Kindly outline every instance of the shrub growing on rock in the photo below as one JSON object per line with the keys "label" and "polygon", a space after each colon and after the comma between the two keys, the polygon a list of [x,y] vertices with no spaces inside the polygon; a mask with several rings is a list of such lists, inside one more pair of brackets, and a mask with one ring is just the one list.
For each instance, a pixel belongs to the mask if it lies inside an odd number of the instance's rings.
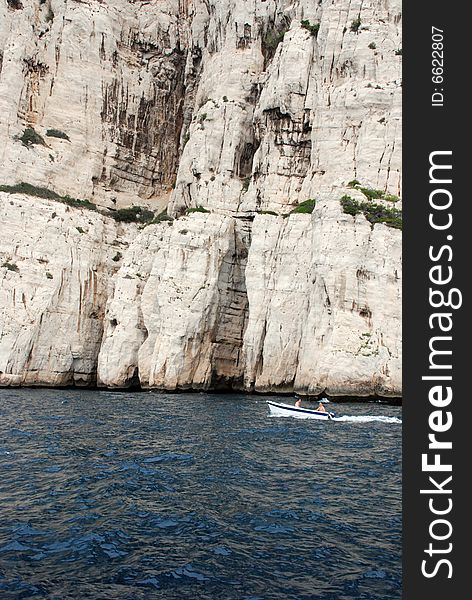
{"label": "shrub growing on rock", "polygon": [[399,197],[395,195],[386,193],[385,191],[376,189],[363,187],[359,185],[353,186],[349,186],[349,183],[347,187],[354,187],[362,192],[369,200],[380,199],[385,200],[391,202],[399,202]]}
{"label": "shrub growing on rock", "polygon": [[344,195],[340,200],[344,213],[354,216],[361,212],[360,203],[348,195]]}
{"label": "shrub growing on rock", "polygon": [[382,205],[371,202],[360,202],[345,194],[340,201],[345,213],[354,216],[360,213],[364,214],[365,218],[372,224],[379,223],[383,223],[390,227],[402,230],[402,211],[395,208],[386,207]]}
{"label": "shrub growing on rock", "polygon": [[167,209],[165,209],[154,218],[149,224],[156,224],[164,222],[172,222],[173,220],[167,213]]}
{"label": "shrub growing on rock", "polygon": [[22,182],[23,183],[12,185],[0,185],[0,191],[8,193],[18,193],[61,202],[73,207],[84,208],[95,211],[97,210],[97,206],[88,200],[81,200],[73,198],[69,196],[62,196],[48,188],[38,187],[28,183]]}
{"label": "shrub growing on rock", "polygon": [[70,140],[69,136],[65,133],[59,130],[55,129],[48,129],[46,132],[46,136],[51,137],[53,137],[70,141]]}
{"label": "shrub growing on rock", "polygon": [[7,0],[8,7],[14,10],[19,10],[23,8],[23,5],[21,1],[19,0]]}
{"label": "shrub growing on rock", "polygon": [[19,138],[23,145],[29,147],[33,145],[46,145],[44,140],[41,135],[36,132],[33,127],[27,127],[24,131],[21,137]]}
{"label": "shrub growing on rock", "polygon": [[19,272],[19,269],[17,265],[16,264],[5,261],[2,265],[2,267],[7,269],[7,270],[15,272]]}
{"label": "shrub growing on rock", "polygon": [[349,182],[348,181],[347,187],[352,188],[354,188],[361,185],[359,181],[356,179],[354,179]]}
{"label": "shrub growing on rock", "polygon": [[187,214],[196,213],[209,213],[211,212],[207,209],[201,206],[196,206],[198,207],[192,207],[187,210]]}
{"label": "shrub growing on rock", "polygon": [[357,188],[370,200],[383,198],[384,194],[384,190],[378,190],[370,188],[362,187]]}
{"label": "shrub growing on rock", "polygon": [[309,20],[302,20],[301,23],[302,28],[308,30],[311,34],[313,36],[316,38],[318,34],[320,26],[320,23],[317,23],[311,24]]}
{"label": "shrub growing on rock", "polygon": [[255,211],[258,213],[256,214],[265,215],[280,216],[276,212],[268,210],[259,210],[261,211]]}
{"label": "shrub growing on rock", "polygon": [[117,210],[112,213],[112,217],[117,221],[121,222],[148,223],[152,221],[154,217],[154,212],[148,209],[144,208],[140,206],[131,206],[133,207],[122,208]]}
{"label": "shrub growing on rock", "polygon": [[290,214],[311,214],[313,211],[316,205],[316,200],[314,199],[309,199],[302,202],[296,207],[292,210]]}
{"label": "shrub growing on rock", "polygon": [[350,30],[357,33],[361,25],[361,21],[360,17],[358,17],[351,22]]}

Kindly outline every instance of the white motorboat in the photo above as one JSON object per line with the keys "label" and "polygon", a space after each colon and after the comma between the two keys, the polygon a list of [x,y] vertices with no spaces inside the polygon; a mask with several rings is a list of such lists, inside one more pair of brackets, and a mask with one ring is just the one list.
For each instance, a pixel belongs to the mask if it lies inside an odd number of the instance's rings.
{"label": "white motorboat", "polygon": [[335,413],[331,412],[314,410],[295,406],[287,404],[270,401],[266,401],[269,406],[270,414],[274,416],[283,417],[307,418],[312,419],[327,420],[331,420],[335,418]]}

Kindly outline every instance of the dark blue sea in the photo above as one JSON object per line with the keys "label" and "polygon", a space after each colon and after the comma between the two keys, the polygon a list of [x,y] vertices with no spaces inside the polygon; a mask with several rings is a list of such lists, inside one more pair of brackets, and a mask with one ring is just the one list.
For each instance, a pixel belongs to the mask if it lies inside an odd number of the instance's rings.
{"label": "dark blue sea", "polygon": [[0,598],[109,599],[334,600],[393,600],[401,598],[401,423],[401,408],[375,403],[333,403],[329,406],[340,415],[398,417],[386,420],[366,418],[330,422],[268,417],[266,398],[237,395],[136,393],[100,391],[0,389]]}

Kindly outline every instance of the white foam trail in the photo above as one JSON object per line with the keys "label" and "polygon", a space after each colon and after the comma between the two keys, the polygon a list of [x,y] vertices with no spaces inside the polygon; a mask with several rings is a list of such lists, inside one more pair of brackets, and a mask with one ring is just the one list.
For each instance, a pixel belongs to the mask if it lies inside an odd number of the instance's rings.
{"label": "white foam trail", "polygon": [[402,420],[396,417],[364,415],[361,416],[346,416],[336,417],[333,419],[334,421],[353,422],[363,423],[377,421],[377,422],[402,424]]}

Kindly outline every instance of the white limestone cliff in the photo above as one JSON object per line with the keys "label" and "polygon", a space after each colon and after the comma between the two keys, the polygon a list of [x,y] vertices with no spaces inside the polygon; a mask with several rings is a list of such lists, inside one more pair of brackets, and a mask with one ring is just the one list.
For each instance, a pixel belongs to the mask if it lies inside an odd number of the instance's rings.
{"label": "white limestone cliff", "polygon": [[[145,2],[82,0],[14,0],[0,3],[0,187],[24,182],[95,203],[105,213],[120,206],[147,205],[157,213],[166,207],[175,221],[146,226],[120,225],[104,214],[26,196],[0,193],[0,385],[102,385],[116,388],[137,385],[167,389],[236,389],[342,395],[401,396],[401,232],[382,223],[371,225],[361,213],[354,217],[344,213],[339,200],[346,193],[361,201],[364,194],[347,186],[351,179],[389,194],[401,195],[401,2],[397,0],[269,0],[252,3],[236,0],[150,0]],[[313,214],[289,214],[296,205],[312,197],[317,200]],[[190,207],[203,207],[207,212],[186,214]],[[32,142],[24,132],[41,135]]]}
{"label": "white limestone cliff", "polygon": [[249,307],[249,318],[244,340],[246,388],[261,391],[278,390],[288,392],[294,389],[299,392],[315,395],[325,391],[332,395],[399,395],[401,388],[401,338],[400,334],[401,276],[399,269],[401,253],[401,239],[397,231],[382,224],[370,225],[363,216],[352,217],[341,213],[329,202],[318,204],[313,215],[292,215],[287,219],[266,215],[256,217],[246,273]]}
{"label": "white limestone cliff", "polygon": [[96,365],[102,337],[105,306],[112,282],[112,275],[117,270],[120,257],[129,243],[131,231],[126,231],[112,220],[89,210],[71,208],[64,204],[0,192],[0,220],[2,227],[0,238],[0,385],[93,385],[96,381]]}

